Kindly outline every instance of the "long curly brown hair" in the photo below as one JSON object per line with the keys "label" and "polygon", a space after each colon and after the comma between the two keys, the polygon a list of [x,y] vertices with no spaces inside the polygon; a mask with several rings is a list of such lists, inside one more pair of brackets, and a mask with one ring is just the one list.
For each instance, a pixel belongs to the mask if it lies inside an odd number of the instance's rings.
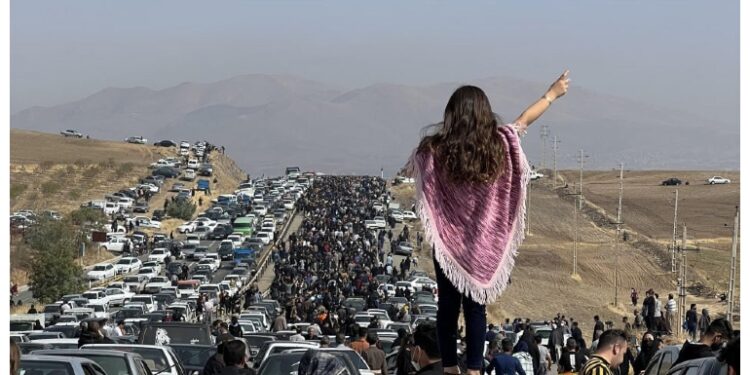
{"label": "long curly brown hair", "polygon": [[435,125],[434,134],[424,136],[417,149],[417,153],[432,152],[439,170],[451,180],[457,182],[480,183],[492,181],[502,173],[504,162],[504,149],[495,130],[499,119],[492,111],[489,100],[484,92],[480,88],[473,86],[462,86],[454,92],[446,105],[443,122]]}

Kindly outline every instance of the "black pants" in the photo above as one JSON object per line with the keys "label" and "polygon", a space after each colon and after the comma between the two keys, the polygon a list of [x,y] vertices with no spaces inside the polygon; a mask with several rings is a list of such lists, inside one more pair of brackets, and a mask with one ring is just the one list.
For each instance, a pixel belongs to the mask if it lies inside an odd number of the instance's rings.
{"label": "black pants", "polygon": [[447,278],[437,262],[433,257],[434,266],[437,278],[438,290],[437,332],[443,367],[450,367],[458,365],[457,346],[458,319],[461,306],[463,304],[466,334],[466,368],[478,370],[482,368],[483,360],[484,342],[486,331],[486,307],[461,294]]}

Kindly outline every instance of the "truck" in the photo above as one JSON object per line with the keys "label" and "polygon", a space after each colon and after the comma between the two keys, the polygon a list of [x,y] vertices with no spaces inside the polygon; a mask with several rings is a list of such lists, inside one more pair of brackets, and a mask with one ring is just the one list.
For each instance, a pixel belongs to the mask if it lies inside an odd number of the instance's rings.
{"label": "truck", "polygon": [[210,182],[209,180],[205,179],[200,179],[197,181],[196,188],[197,190],[201,191],[205,191],[209,190]]}
{"label": "truck", "polygon": [[40,313],[38,314],[16,314],[10,316],[10,332],[15,333],[29,333],[35,330],[40,330],[44,328],[46,319],[44,313]]}
{"label": "truck", "polygon": [[235,264],[240,264],[243,260],[247,259],[251,260],[255,258],[255,250],[251,248],[236,248],[238,249],[234,249],[233,258]]}

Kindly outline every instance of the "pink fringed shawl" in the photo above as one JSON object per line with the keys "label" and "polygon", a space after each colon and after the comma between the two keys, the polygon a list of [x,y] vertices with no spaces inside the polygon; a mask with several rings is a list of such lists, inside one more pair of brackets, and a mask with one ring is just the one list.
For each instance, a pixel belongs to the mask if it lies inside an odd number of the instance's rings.
{"label": "pink fringed shawl", "polygon": [[515,261],[515,257],[524,237],[526,188],[529,181],[529,166],[520,144],[520,140],[514,125],[498,126],[499,139],[503,142],[505,154],[504,172],[493,182],[485,184],[454,184],[441,177],[432,155],[428,153],[413,154],[410,162],[417,186],[417,201],[418,213],[425,228],[426,237],[434,246],[435,258],[449,280],[463,294],[482,304],[494,303],[506,287]]}

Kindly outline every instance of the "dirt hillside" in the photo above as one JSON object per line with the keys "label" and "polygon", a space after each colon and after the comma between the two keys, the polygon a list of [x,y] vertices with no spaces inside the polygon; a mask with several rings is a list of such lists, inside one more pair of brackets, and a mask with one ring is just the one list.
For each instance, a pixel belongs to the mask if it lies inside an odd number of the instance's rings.
{"label": "dirt hillside", "polygon": [[[161,158],[176,156],[175,148],[164,148],[147,145],[138,145],[122,142],[67,138],[57,134],[44,133],[11,129],[10,178],[10,212],[25,209],[37,211],[54,210],[64,215],[90,200],[101,200],[106,195],[136,184],[138,180],[150,174],[149,164]],[[216,183],[211,186],[214,195],[233,191],[246,175],[231,159],[217,152],[212,152],[211,157]],[[16,246],[11,242],[11,277],[13,282],[24,285],[27,277],[23,257],[14,257]],[[174,194],[167,191],[174,181],[165,182],[163,190],[150,201],[150,211],[162,208],[165,199]],[[168,232],[182,222],[176,218],[163,221],[161,232]],[[106,260],[101,257],[87,258],[84,263],[94,263]],[[200,193],[193,198],[197,204]],[[208,205],[207,198],[203,198],[204,206]],[[191,184],[184,182],[187,187]]]}
{"label": "dirt hillside", "polygon": [[[530,234],[526,238],[518,255],[512,277],[512,282],[498,301],[488,307],[488,321],[497,323],[507,318],[523,317],[538,320],[549,319],[558,312],[573,317],[580,322],[584,332],[590,332],[593,326],[593,315],[598,314],[605,320],[611,320],[618,324],[626,314],[632,322],[633,308],[629,302],[630,287],[636,288],[642,295],[645,290],[653,287],[665,300],[668,293],[676,293],[676,284],[670,272],[664,269],[654,255],[642,250],[628,242],[619,242],[617,250],[614,245],[615,231],[605,227],[597,226],[594,221],[583,215],[579,216],[580,242],[578,248],[578,271],[580,278],[572,277],[573,252],[575,233],[573,202],[560,197],[547,181],[536,181],[532,183],[529,215]],[[409,185],[401,185],[393,188],[394,195],[404,206],[409,207],[414,203],[414,187]],[[714,298],[689,296],[688,301],[710,309],[714,315],[725,312],[726,305],[718,304]],[[702,272],[714,279],[725,273],[727,268],[704,267],[700,264],[690,268],[689,273]],[[421,267],[429,273],[435,275],[429,249],[425,244],[419,255]],[[631,203],[647,205],[639,202],[639,197],[646,201],[654,199],[648,192],[637,192],[627,187]],[[701,206],[692,202],[695,198],[686,196],[686,206],[698,211]],[[615,286],[615,269],[618,270],[618,304],[614,306]],[[421,230],[421,224],[416,224],[417,230]],[[627,218],[634,219],[634,213]],[[671,218],[669,224],[671,239]],[[712,207],[707,204],[704,209]]]}

